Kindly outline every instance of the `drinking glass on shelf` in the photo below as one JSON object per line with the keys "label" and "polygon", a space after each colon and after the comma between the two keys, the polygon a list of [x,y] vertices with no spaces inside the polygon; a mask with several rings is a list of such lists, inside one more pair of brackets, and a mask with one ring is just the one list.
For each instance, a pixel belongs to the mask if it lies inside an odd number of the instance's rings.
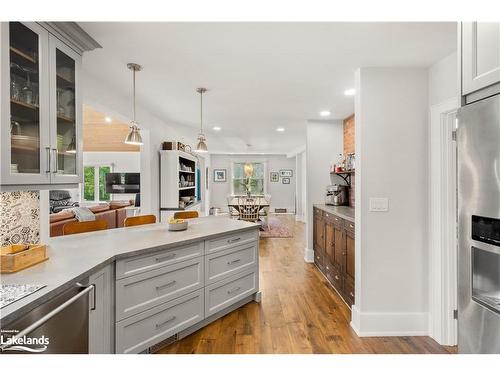
{"label": "drinking glass on shelf", "polygon": [[11,81],[11,98],[14,100],[19,101],[20,97],[20,85],[17,79],[13,77]]}
{"label": "drinking glass on shelf", "polygon": [[23,87],[22,89],[23,97],[24,102],[28,104],[32,104],[33,100],[33,90],[32,85],[30,79],[30,72],[28,71],[26,71],[27,76],[26,83]]}

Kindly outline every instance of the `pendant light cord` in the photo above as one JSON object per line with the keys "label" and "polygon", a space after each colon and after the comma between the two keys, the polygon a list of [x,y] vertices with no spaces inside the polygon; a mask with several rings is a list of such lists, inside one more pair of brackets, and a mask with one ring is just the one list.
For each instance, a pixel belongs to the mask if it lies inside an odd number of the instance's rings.
{"label": "pendant light cord", "polygon": [[200,134],[203,134],[203,127],[202,129],[203,123],[203,91],[200,91]]}
{"label": "pendant light cord", "polygon": [[136,121],[136,76],[135,78],[136,73],[136,69],[133,69],[133,118],[134,124]]}

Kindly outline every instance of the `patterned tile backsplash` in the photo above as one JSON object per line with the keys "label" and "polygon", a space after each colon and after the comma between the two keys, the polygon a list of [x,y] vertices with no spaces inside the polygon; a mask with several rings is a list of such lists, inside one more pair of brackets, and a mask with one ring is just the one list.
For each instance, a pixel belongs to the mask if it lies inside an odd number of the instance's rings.
{"label": "patterned tile backsplash", "polygon": [[40,240],[40,195],[38,191],[18,191],[14,192],[0,192],[0,242],[2,246],[19,243],[38,243]]}

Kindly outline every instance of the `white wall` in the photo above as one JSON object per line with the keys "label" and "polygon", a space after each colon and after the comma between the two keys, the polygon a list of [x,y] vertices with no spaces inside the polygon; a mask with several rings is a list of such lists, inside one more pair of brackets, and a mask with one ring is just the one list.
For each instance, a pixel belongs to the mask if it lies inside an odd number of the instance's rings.
{"label": "white wall", "polygon": [[[237,161],[248,161],[265,162],[267,166],[266,177],[267,189],[267,193],[271,195],[271,209],[273,212],[275,208],[286,208],[288,212],[295,213],[296,182],[297,178],[295,171],[295,157],[288,158],[284,155],[231,155],[213,154],[211,158],[210,182],[211,188],[210,202],[211,206],[220,208],[224,211],[227,211],[227,195],[231,194],[231,170],[232,162]],[[290,180],[290,184],[282,184],[281,178],[279,182],[269,182],[269,172],[278,172],[282,169],[289,169],[293,171],[293,176]],[[213,169],[227,169],[227,182],[213,182]]]}
{"label": "white wall", "polygon": [[[353,308],[352,325],[359,335],[412,335],[427,334],[428,307],[427,224],[427,170],[428,69],[408,68],[361,68],[356,75],[356,100],[355,104],[357,169],[356,178],[356,300]],[[385,197],[389,199],[389,212],[369,212],[369,197]]]}
{"label": "white wall", "polygon": [[458,96],[458,79],[457,70],[458,63],[457,56],[457,52],[455,52],[440,60],[429,68],[429,105],[433,105],[441,103],[451,98]]}
{"label": "white wall", "polygon": [[306,185],[307,183],[306,168],[307,170],[306,162],[306,152],[305,150],[296,154],[296,169],[295,167],[297,177],[296,182],[296,220],[299,221],[306,222],[307,210],[307,199],[306,195],[307,189]]}
{"label": "white wall", "polygon": [[341,179],[340,182],[335,175],[331,177],[329,172],[331,164],[335,163],[340,153],[343,153],[343,120],[327,121],[314,121],[312,120],[307,122],[307,141],[306,152],[307,174],[307,183],[306,187],[307,193],[306,203],[307,209],[307,223],[306,227],[307,245],[305,256],[306,261],[313,261],[313,222],[312,218],[313,214],[313,204],[324,204],[327,185],[334,183],[343,183]]}
{"label": "white wall", "polygon": [[[140,152],[83,152],[83,165],[108,165],[112,166],[112,172],[131,173],[140,173],[141,169]],[[112,194],[112,200],[129,200],[135,198],[135,194]]]}

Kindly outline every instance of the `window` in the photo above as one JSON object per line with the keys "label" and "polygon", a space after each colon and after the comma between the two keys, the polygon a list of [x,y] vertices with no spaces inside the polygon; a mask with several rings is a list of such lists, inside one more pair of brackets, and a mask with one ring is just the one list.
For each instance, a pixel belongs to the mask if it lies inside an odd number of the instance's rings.
{"label": "window", "polygon": [[236,162],[233,164],[232,175],[232,186],[234,195],[245,195],[248,189],[252,195],[264,195],[265,185],[265,170],[264,163],[260,162]]}
{"label": "window", "polygon": [[105,179],[106,173],[111,172],[111,166],[84,166],[83,201],[100,202],[106,202],[111,200],[111,194],[106,192],[106,183]]}

